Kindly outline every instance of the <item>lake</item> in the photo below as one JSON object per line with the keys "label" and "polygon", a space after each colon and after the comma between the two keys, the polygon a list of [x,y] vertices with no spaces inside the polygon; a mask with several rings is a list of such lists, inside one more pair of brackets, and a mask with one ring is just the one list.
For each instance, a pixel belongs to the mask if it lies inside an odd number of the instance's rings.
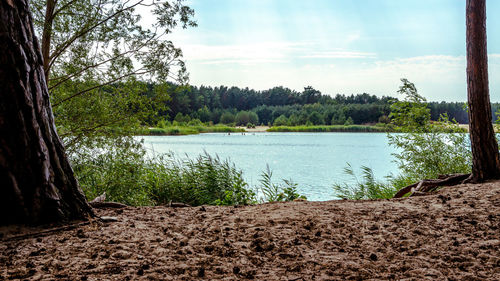
{"label": "lake", "polygon": [[332,183],[350,182],[354,180],[343,172],[348,162],[357,171],[357,175],[361,176],[359,172],[362,165],[372,168],[377,179],[383,180],[386,175],[398,172],[397,166],[393,161],[391,153],[396,152],[395,148],[389,146],[386,133],[239,133],[225,134],[221,133],[204,134],[183,136],[141,136],[149,153],[161,153],[172,152],[181,157],[195,158],[205,151],[212,155],[216,154],[223,159],[229,158],[243,173],[244,178],[252,186],[258,185],[261,173],[265,170],[267,163],[273,172],[273,182],[278,182],[282,179],[291,179],[299,185],[299,193],[307,196],[309,201],[320,201],[336,199],[333,193]]}

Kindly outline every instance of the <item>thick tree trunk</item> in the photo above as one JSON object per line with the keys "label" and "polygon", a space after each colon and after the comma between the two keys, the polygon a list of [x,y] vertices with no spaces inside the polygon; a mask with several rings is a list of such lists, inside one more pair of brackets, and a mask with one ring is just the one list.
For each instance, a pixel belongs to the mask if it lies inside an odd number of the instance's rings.
{"label": "thick tree trunk", "polygon": [[473,161],[471,180],[473,182],[479,182],[500,177],[500,164],[498,146],[493,128],[489,93],[488,76],[488,65],[486,31],[486,0],[467,0],[466,22],[467,26],[467,76],[470,136],[471,142]]}
{"label": "thick tree trunk", "polygon": [[41,223],[86,218],[93,213],[78,185],[55,128],[43,67],[43,62],[39,45],[35,37],[31,17],[28,8],[28,0],[0,0],[0,166],[0,224],[13,223]]}

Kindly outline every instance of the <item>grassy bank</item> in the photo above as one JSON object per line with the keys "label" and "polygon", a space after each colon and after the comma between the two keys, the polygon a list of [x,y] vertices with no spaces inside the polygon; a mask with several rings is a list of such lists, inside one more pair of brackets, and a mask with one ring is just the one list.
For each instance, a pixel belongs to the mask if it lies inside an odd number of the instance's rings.
{"label": "grassy bank", "polygon": [[159,136],[164,135],[189,135],[203,133],[220,133],[241,132],[245,132],[245,130],[241,128],[238,128],[221,125],[217,125],[213,126],[173,126],[161,128],[156,127],[152,128],[145,128],[141,133],[144,135],[155,135]]}
{"label": "grassy bank", "polygon": [[348,126],[340,125],[319,125],[317,126],[278,126],[272,127],[267,130],[269,132],[384,132],[393,131],[389,127],[383,126],[356,125],[346,125]]}

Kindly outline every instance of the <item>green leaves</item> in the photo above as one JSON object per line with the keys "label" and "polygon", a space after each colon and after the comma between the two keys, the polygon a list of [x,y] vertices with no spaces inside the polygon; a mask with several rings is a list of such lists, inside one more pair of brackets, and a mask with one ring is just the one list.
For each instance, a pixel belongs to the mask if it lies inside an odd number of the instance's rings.
{"label": "green leaves", "polygon": [[413,84],[406,79],[402,79],[403,84],[400,88],[399,92],[406,95],[405,101],[394,103],[391,107],[391,116],[394,123],[403,134],[388,134],[389,144],[397,148],[399,152],[394,154],[402,175],[416,180],[431,178],[435,178],[439,175],[457,173],[470,173],[471,161],[470,145],[468,136],[455,120],[450,121],[447,114],[442,114],[437,122],[432,123],[430,120],[430,114],[425,99],[417,93],[416,88]]}
{"label": "green leaves", "polygon": [[391,112],[389,116],[392,120],[393,124],[400,127],[402,131],[417,131],[424,132],[429,130],[428,126],[431,118],[430,111],[427,105],[425,98],[419,95],[414,84],[404,78],[400,80],[404,83],[397,92],[406,96],[403,101],[395,101],[391,106]]}

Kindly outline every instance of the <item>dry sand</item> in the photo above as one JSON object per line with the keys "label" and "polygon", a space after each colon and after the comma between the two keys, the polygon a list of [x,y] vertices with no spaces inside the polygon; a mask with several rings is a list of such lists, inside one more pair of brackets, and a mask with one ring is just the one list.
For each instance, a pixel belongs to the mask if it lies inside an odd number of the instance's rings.
{"label": "dry sand", "polygon": [[246,130],[246,132],[265,132],[271,127],[267,126],[257,126],[254,128],[240,127],[236,127],[239,128]]}
{"label": "dry sand", "polygon": [[4,227],[0,229],[0,279],[61,280],[232,280],[250,279],[269,280],[500,280],[500,181],[481,185],[468,185],[446,188],[433,195],[393,200],[361,201],[298,202],[266,204],[242,207],[216,207],[210,206],[185,208],[152,207],[98,210],[99,215],[117,217],[119,221],[108,223],[95,222],[72,229],[42,234],[38,237],[15,239],[18,235],[40,232],[40,228]]}

